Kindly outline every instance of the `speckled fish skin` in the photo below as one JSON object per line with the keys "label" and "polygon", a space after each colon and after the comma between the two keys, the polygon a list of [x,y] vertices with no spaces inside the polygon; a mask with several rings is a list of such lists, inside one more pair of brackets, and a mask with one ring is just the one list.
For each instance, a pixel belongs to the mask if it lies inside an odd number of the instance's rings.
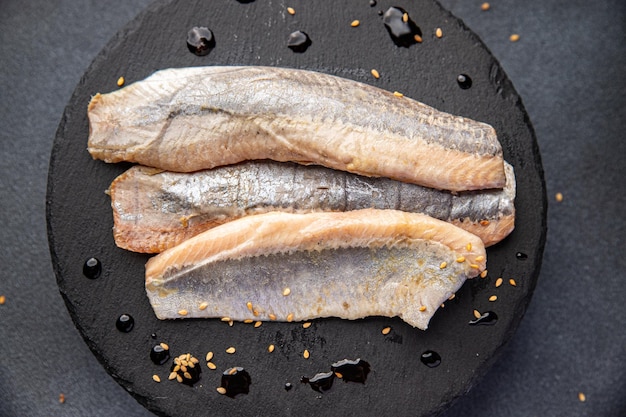
{"label": "speckled fish skin", "polygon": [[134,166],[114,180],[109,189],[114,217],[114,237],[118,247],[137,252],[158,253],[213,227],[244,216],[272,211],[300,212],[321,211],[344,211],[368,208],[395,209],[425,214],[454,224],[480,237],[486,247],[499,242],[513,230],[515,214],[515,181],[513,168],[505,162],[507,183],[504,189],[463,192],[456,194],[383,178],[370,178],[317,166],[307,166],[269,161],[255,161],[191,173],[175,173],[142,166]]}
{"label": "speckled fish skin", "polygon": [[318,165],[368,176],[385,177],[438,189],[454,191],[500,188],[505,184],[502,150],[494,129],[487,124],[442,112],[407,97],[397,97],[387,91],[361,83],[312,71],[270,67],[220,67],[216,66],[160,70],[144,80],[107,94],[95,94],[88,107],[90,130],[88,149],[93,157],[108,162],[128,161],[176,172],[189,172],[258,159],[268,159]]}
{"label": "speckled fish skin", "polygon": [[479,238],[453,225],[424,215],[392,210],[365,209],[346,212],[320,212],[301,214],[275,212],[245,217],[211,229],[150,259],[146,265],[146,291],[158,319],[195,318],[227,318],[234,321],[255,320],[299,321],[325,317],[358,319],[370,316],[399,317],[412,326],[424,329],[439,306],[462,286],[465,280],[479,274],[486,266],[485,248]]}

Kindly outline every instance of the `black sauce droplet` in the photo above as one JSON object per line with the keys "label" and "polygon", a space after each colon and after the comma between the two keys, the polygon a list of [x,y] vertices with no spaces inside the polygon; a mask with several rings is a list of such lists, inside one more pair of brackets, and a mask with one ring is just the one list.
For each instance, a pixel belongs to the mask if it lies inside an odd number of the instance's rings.
{"label": "black sauce droplet", "polygon": [[375,7],[377,4],[376,0],[370,0],[369,3],[370,7]]}
{"label": "black sauce droplet", "polygon": [[408,47],[420,41],[422,36],[421,30],[409,16],[408,18],[408,14],[404,9],[397,7],[391,7],[383,14],[383,22],[394,43],[398,46],[404,47]]}
{"label": "black sauce droplet", "polygon": [[331,364],[331,369],[335,374],[338,377],[347,382],[354,382],[365,383],[365,382],[370,371],[370,367],[369,363],[360,359],[352,360],[344,359],[344,360]]}
{"label": "black sauce droplet", "polygon": [[189,51],[193,53],[198,56],[204,56],[208,54],[215,46],[215,39],[211,30],[205,27],[194,27],[188,31],[187,38],[187,44]]}
{"label": "black sauce droplet", "polygon": [[243,367],[234,367],[228,369],[222,374],[221,381],[221,386],[226,390],[225,395],[234,398],[238,394],[248,394],[251,383],[251,378],[248,372]]}
{"label": "black sauce droplet", "polygon": [[127,314],[123,314],[118,317],[118,318],[116,322],[116,328],[121,332],[127,333],[131,331],[133,329],[134,325],[134,321],[133,317]]}
{"label": "black sauce droplet", "polygon": [[524,260],[528,258],[528,255],[524,253],[520,252],[517,252],[516,254],[516,258],[522,260]]}
{"label": "black sauce droplet", "polygon": [[464,74],[459,74],[457,77],[457,82],[461,89],[469,89],[472,85],[472,80],[468,75]]}
{"label": "black sauce droplet", "polygon": [[200,380],[201,371],[201,367],[197,359],[190,355],[186,358],[188,354],[186,355],[182,355],[175,359],[170,368],[170,372],[176,372],[176,380],[179,382],[189,386],[192,386]]}
{"label": "black sauce droplet", "polygon": [[157,334],[156,333],[152,333],[151,336],[152,339],[156,339],[157,338]]}
{"label": "black sauce droplet", "polygon": [[284,387],[286,391],[290,391],[293,387],[294,386],[290,383],[289,382],[285,383]]}
{"label": "black sauce droplet", "polygon": [[155,346],[151,349],[150,356],[152,362],[158,365],[162,365],[168,361],[170,357],[169,349],[165,349],[161,344]]}
{"label": "black sauce droplet", "polygon": [[288,38],[287,45],[291,50],[298,53],[302,53],[306,51],[308,47],[312,44],[310,37],[304,32],[300,31],[296,31],[291,33]]}
{"label": "black sauce droplet", "polygon": [[498,318],[497,314],[495,312],[489,311],[484,313],[478,318],[469,322],[470,325],[493,325],[497,322]]}
{"label": "black sauce droplet", "polygon": [[97,258],[91,257],[84,262],[83,269],[83,273],[87,278],[91,279],[95,279],[99,277],[101,273],[102,269],[101,263]]}
{"label": "black sauce droplet", "polygon": [[334,372],[330,371],[332,372],[319,373],[312,377],[313,378],[302,377],[301,380],[302,383],[308,383],[312,389],[318,392],[328,391],[332,386],[335,376]]}
{"label": "black sauce droplet", "polygon": [[439,366],[441,362],[441,358],[439,354],[436,352],[432,351],[428,350],[430,351],[426,351],[422,354],[420,359],[422,363],[431,368],[433,368]]}

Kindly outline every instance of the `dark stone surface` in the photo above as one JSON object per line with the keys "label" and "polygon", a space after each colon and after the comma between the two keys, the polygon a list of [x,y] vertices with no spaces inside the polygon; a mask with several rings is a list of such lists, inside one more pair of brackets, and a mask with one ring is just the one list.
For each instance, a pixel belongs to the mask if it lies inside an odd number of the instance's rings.
{"label": "dark stone surface", "polygon": [[[506,70],[522,97],[535,126],[543,158],[551,204],[548,239],[541,276],[527,315],[510,343],[502,349],[499,361],[471,391],[446,412],[445,416],[620,415],[625,411],[624,295],[623,280],[624,191],[623,179],[624,81],[624,7],[621,2],[559,2],[546,5],[541,2],[497,2],[489,12],[480,12],[479,5],[451,1],[443,3],[478,33]],[[0,262],[7,277],[0,284],[0,294],[6,295],[6,303],[0,307],[0,365],[3,375],[0,385],[0,415],[150,415],[106,374],[74,329],[55,282],[46,245],[44,207],[47,167],[54,134],[64,108],[82,73],[108,40],[148,3],[116,4],[101,2],[78,6],[73,2],[5,1],[1,4],[0,31],[2,110],[2,176],[0,180],[2,217]],[[385,345],[386,355],[420,342],[398,322],[399,332]],[[147,361],[154,340],[140,322],[129,335],[148,346],[142,361]],[[335,394],[353,396],[365,393],[360,385],[339,385],[314,404]],[[299,24],[285,22],[287,34],[305,25],[304,6],[295,5]],[[328,364],[311,361],[298,368],[303,374],[325,370]],[[309,395],[296,383],[297,390],[283,391],[284,379],[276,382],[283,394]],[[110,226],[110,216],[93,220],[93,230]],[[564,193],[564,201],[557,205],[551,197],[558,191]],[[520,32],[520,42],[509,43],[508,34]],[[119,337],[112,321],[110,329],[102,329],[115,339]],[[241,46],[240,55],[254,56],[254,52]],[[375,368],[374,364],[367,387],[374,386]],[[581,403],[576,394],[585,391],[588,401]],[[370,69],[363,63],[354,62],[350,68]],[[104,80],[113,90],[116,77]],[[59,392],[68,398],[63,405],[58,402]],[[262,334],[246,328],[246,334],[256,337]],[[417,90],[394,86],[410,95]],[[124,75],[136,70],[130,61]],[[285,402],[283,413],[294,412]],[[126,307],[121,299],[116,312]],[[92,197],[101,202],[100,190]],[[83,259],[75,267],[80,274]],[[99,180],[106,188],[108,178]],[[299,333],[284,338],[304,337]]]}

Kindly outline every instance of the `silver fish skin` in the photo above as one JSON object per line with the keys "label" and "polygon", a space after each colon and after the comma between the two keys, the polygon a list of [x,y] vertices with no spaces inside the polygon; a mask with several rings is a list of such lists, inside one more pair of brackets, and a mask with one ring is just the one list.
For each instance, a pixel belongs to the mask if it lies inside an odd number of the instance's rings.
{"label": "silver fish skin", "polygon": [[134,166],[114,180],[109,189],[114,217],[114,238],[119,247],[136,252],[157,253],[174,246],[189,238],[213,227],[244,216],[274,211],[296,212],[357,210],[367,208],[394,209],[425,214],[454,224],[480,237],[486,247],[499,242],[513,230],[515,214],[515,178],[512,166],[505,162],[506,188],[455,193],[433,189],[383,178],[370,178],[317,166],[308,166],[270,161],[254,161],[190,173],[175,173],[142,166]]}
{"label": "silver fish skin", "polygon": [[407,97],[398,97],[387,91],[361,83],[312,71],[271,67],[223,67],[215,66],[160,70],[147,78],[110,93],[94,95],[88,107],[89,131],[88,150],[94,158],[110,162],[128,161],[176,172],[189,172],[251,160],[268,159],[318,165],[371,177],[384,177],[450,191],[502,188],[505,184],[502,150],[495,131],[490,125],[439,111]]}
{"label": "silver fish skin", "polygon": [[254,320],[301,321],[325,317],[336,317],[353,320],[371,316],[399,317],[412,326],[425,330],[440,305],[461,287],[466,279],[477,276],[486,266],[486,251],[479,238],[455,226],[423,215],[393,210],[364,209],[347,212],[320,212],[301,214],[275,212],[245,217],[209,230],[150,259],[146,265],[146,290],[151,305],[158,319],[203,318],[226,318],[236,321]]}

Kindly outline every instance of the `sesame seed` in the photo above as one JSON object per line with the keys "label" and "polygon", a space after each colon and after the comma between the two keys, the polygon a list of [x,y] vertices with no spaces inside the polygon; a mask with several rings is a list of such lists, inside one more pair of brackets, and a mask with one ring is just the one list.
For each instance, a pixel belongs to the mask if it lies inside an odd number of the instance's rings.
{"label": "sesame seed", "polygon": [[440,308],[444,308],[445,306],[445,305],[443,302],[440,306]]}
{"label": "sesame seed", "polygon": [[207,302],[203,302],[198,306],[199,310],[204,310],[208,307],[208,303]]}
{"label": "sesame seed", "polygon": [[253,310],[253,316],[257,317],[261,314],[260,313],[258,310]]}
{"label": "sesame seed", "polygon": [[208,363],[207,361],[207,367],[212,370],[215,370],[217,368],[215,364],[214,363],[209,361]]}
{"label": "sesame seed", "polygon": [[229,320],[228,323],[229,326],[232,327],[234,323],[234,322],[233,320]]}
{"label": "sesame seed", "polygon": [[472,245],[471,243],[467,243],[466,247],[467,251],[471,251],[472,249]]}
{"label": "sesame seed", "polygon": [[193,357],[190,360],[190,361],[192,364],[196,364],[200,362],[199,361],[197,358]]}
{"label": "sesame seed", "polygon": [[488,274],[488,271],[486,270],[484,270],[480,275],[481,278],[485,278]]}
{"label": "sesame seed", "polygon": [[419,311],[422,312],[426,311],[427,307],[426,309],[426,306],[422,305],[419,307]]}
{"label": "sesame seed", "polygon": [[477,317],[477,319],[481,317],[481,313],[477,310],[473,310],[473,314],[476,319]]}
{"label": "sesame seed", "polygon": [[496,288],[497,287],[500,287],[502,284],[503,280],[502,278],[498,278],[495,283]]}
{"label": "sesame seed", "polygon": [[578,395],[578,397],[579,401],[584,402],[586,401],[586,396],[583,392],[579,392]]}
{"label": "sesame seed", "polygon": [[489,297],[489,301],[492,302],[496,301],[497,300],[497,296],[495,295],[493,295]]}
{"label": "sesame seed", "polygon": [[310,327],[312,323],[310,322],[306,322],[302,324],[302,327],[306,329]]}
{"label": "sesame seed", "polygon": [[181,383],[183,382],[183,378],[179,375],[177,373],[176,378],[177,382]]}
{"label": "sesame seed", "polygon": [[473,269],[478,269],[480,268],[479,265],[475,264],[470,264],[470,267]]}
{"label": "sesame seed", "polygon": [[262,325],[262,321],[257,321],[254,323],[254,327],[257,328],[261,326]]}
{"label": "sesame seed", "polygon": [[483,4],[482,2],[481,9],[483,11],[488,11],[490,8],[490,4],[488,2],[484,2]]}
{"label": "sesame seed", "polygon": [[355,20],[351,22],[351,26],[354,27],[358,27],[360,25],[360,21],[359,20]]}
{"label": "sesame seed", "polygon": [[188,367],[193,369],[194,367],[195,369],[195,365],[194,362],[190,361],[188,364]]}
{"label": "sesame seed", "polygon": [[386,327],[382,329],[381,333],[384,335],[386,335],[390,333],[391,329],[391,327]]}
{"label": "sesame seed", "polygon": [[59,403],[63,404],[64,402],[65,404],[65,395],[62,393],[60,393],[59,396]]}
{"label": "sesame seed", "polygon": [[227,390],[223,387],[219,387],[215,390],[217,390],[217,392],[223,395],[226,394]]}
{"label": "sesame seed", "polygon": [[441,28],[437,28],[435,32],[435,36],[438,38],[441,38],[443,35],[442,29]]}
{"label": "sesame seed", "polygon": [[340,379],[342,379],[343,375],[341,373],[337,372],[335,372],[335,376]]}
{"label": "sesame seed", "polygon": [[559,192],[555,194],[555,198],[556,202],[562,202],[563,200],[563,194]]}
{"label": "sesame seed", "polygon": [[183,373],[186,373],[188,371],[187,366],[188,365],[182,365],[181,364],[180,369]]}
{"label": "sesame seed", "polygon": [[454,292],[453,295],[452,293],[448,299],[449,301],[453,300],[456,296],[456,295]]}
{"label": "sesame seed", "polygon": [[180,365],[180,359],[178,358],[174,358],[174,362],[176,365]]}
{"label": "sesame seed", "polygon": [[0,305],[4,305],[6,301],[6,296],[4,295],[0,295]]}
{"label": "sesame seed", "polygon": [[403,94],[397,91],[394,91],[394,96],[399,97],[400,97],[400,98],[404,96]]}
{"label": "sesame seed", "polygon": [[490,221],[488,220],[481,220],[480,223],[482,226],[486,226],[490,224]]}
{"label": "sesame seed", "polygon": [[221,320],[223,322],[228,322],[232,320],[228,317],[222,317]]}
{"label": "sesame seed", "polygon": [[294,15],[295,13],[295,9],[291,8],[293,7],[289,7],[288,6],[287,11],[290,15]]}
{"label": "sesame seed", "polygon": [[124,77],[122,76],[120,77],[119,77],[117,81],[117,85],[120,87],[124,85],[125,81]]}
{"label": "sesame seed", "polygon": [[226,353],[230,354],[234,354],[236,351],[237,350],[233,347],[230,347],[226,349]]}
{"label": "sesame seed", "polygon": [[423,40],[421,36],[417,34],[414,35],[414,40],[419,43],[422,43]]}
{"label": "sesame seed", "polygon": [[509,39],[511,42],[515,42],[519,41],[520,37],[521,36],[517,34],[513,34],[511,35],[510,35]]}
{"label": "sesame seed", "polygon": [[512,286],[516,286],[516,282],[515,280],[511,278],[510,280],[509,278],[509,284]]}
{"label": "sesame seed", "polygon": [[445,261],[440,264],[440,269],[445,269],[447,266],[447,261],[446,263]]}
{"label": "sesame seed", "polygon": [[244,322],[245,324],[249,324],[255,321],[252,319],[245,319]]}
{"label": "sesame seed", "polygon": [[294,317],[294,314],[293,313],[289,313],[287,317],[287,321],[290,322],[292,322]]}
{"label": "sesame seed", "polygon": [[276,316],[273,314],[269,314],[269,319],[272,320],[276,320]]}
{"label": "sesame seed", "polygon": [[214,355],[212,351],[209,351],[206,355],[205,361],[206,360],[207,362],[211,361]]}
{"label": "sesame seed", "polygon": [[160,345],[164,350],[169,350],[169,346],[165,343],[161,342]]}
{"label": "sesame seed", "polygon": [[456,262],[461,263],[465,262],[465,257],[463,256],[461,256],[457,258],[456,261]]}
{"label": "sesame seed", "polygon": [[155,382],[160,383],[161,381],[160,377],[158,375],[154,374],[152,377],[152,378]]}
{"label": "sesame seed", "polygon": [[476,263],[477,262],[481,262],[485,260],[485,256],[481,255],[480,255],[475,258]]}
{"label": "sesame seed", "polygon": [[310,355],[309,351],[306,348],[303,353],[303,358],[305,359],[309,359]]}
{"label": "sesame seed", "polygon": [[275,345],[271,344],[270,344],[267,349],[269,353],[272,353],[274,351],[275,347]]}
{"label": "sesame seed", "polygon": [[371,73],[375,79],[379,79],[380,78],[380,74],[379,73],[376,69],[372,69],[371,72]]}
{"label": "sesame seed", "polygon": [[181,368],[181,365],[176,365],[173,369],[174,372],[178,372]]}
{"label": "sesame seed", "polygon": [[234,367],[230,369],[228,373],[230,375],[235,375],[233,374],[237,373],[237,368]]}
{"label": "sesame seed", "polygon": [[184,309],[182,309],[178,311],[178,314],[182,316],[186,316],[188,313],[188,311]]}
{"label": "sesame seed", "polygon": [[409,18],[408,13],[405,12],[404,14],[403,12],[402,21],[405,23],[407,23]]}
{"label": "sesame seed", "polygon": [[170,373],[168,377],[168,380],[172,380],[176,378],[177,377],[177,373],[173,371],[173,372]]}
{"label": "sesame seed", "polygon": [[282,294],[284,295],[282,296],[286,296],[290,295],[291,291],[290,288],[286,287],[285,289],[284,287]]}
{"label": "sesame seed", "polygon": [[252,311],[253,309],[253,307],[252,302],[248,301],[246,304],[246,305],[248,309],[248,310]]}

